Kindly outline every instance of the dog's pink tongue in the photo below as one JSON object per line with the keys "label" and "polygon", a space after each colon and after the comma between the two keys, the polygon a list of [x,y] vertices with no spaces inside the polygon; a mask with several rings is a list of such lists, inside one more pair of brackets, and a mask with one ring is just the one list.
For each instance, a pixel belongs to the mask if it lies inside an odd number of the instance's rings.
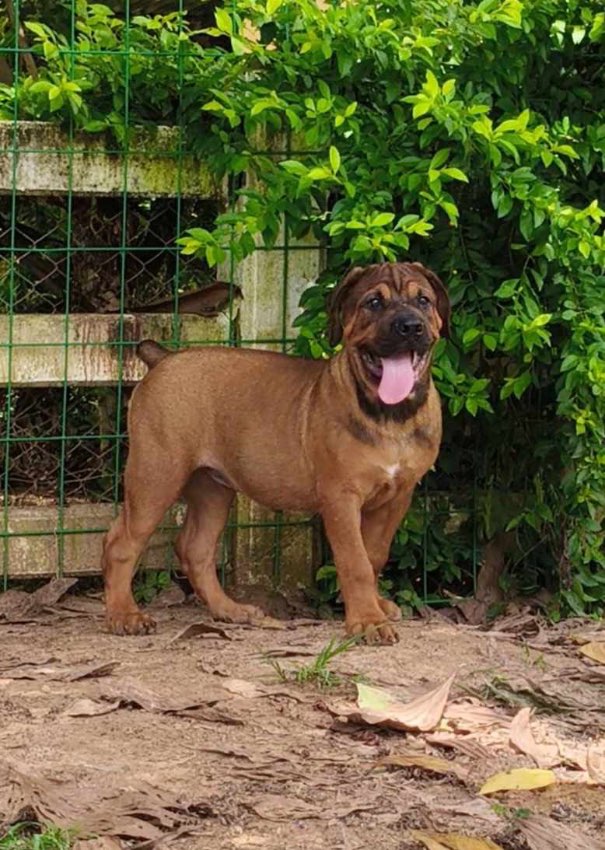
{"label": "dog's pink tongue", "polygon": [[412,357],[410,352],[396,357],[381,358],[383,371],[378,389],[378,395],[382,402],[389,405],[397,404],[404,400],[412,391],[415,381],[412,363]]}

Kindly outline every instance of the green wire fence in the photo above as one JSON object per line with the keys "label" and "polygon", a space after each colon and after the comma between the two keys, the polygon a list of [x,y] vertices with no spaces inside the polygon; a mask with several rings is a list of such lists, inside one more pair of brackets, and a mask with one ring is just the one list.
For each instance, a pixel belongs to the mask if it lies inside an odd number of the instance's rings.
{"label": "green wire fence", "polygon": [[[76,131],[73,123],[20,121],[16,99],[12,120],[0,122],[0,226],[2,258],[0,269],[0,359],[2,470],[2,574],[5,587],[10,578],[98,572],[101,537],[121,500],[121,475],[126,449],[125,414],[130,387],[144,373],[133,354],[137,340],[147,335],[172,345],[261,345],[287,350],[298,295],[321,268],[319,245],[298,245],[293,269],[287,228],[281,245],[237,266],[232,257],[218,270],[225,297],[217,315],[191,315],[178,309],[181,294],[202,290],[216,275],[199,262],[184,259],[175,242],[189,226],[211,222],[217,211],[234,203],[231,187],[218,183],[187,146],[181,125],[139,129],[131,105],[131,63],[139,58],[130,50],[128,1],[120,13],[125,25],[121,49],[100,51],[120,61],[123,83],[121,124],[129,130],[120,144]],[[312,574],[312,520],[274,515],[241,500],[229,524],[223,549],[222,570],[236,562],[242,576],[258,574],[272,580],[281,579],[282,558],[289,555],[293,579],[309,581]],[[53,14],[17,0],[9,5],[3,31],[2,63],[14,88],[43,60],[27,36],[33,22],[48,23]],[[143,563],[156,568],[171,564],[170,540],[178,508],[153,541]],[[73,79],[79,6],[74,2],[62,22],[69,79]],[[154,52],[153,61],[176,60],[180,81],[187,53]],[[54,16],[61,18],[61,5],[55,4]],[[268,316],[264,310],[269,299],[274,304]]]}
{"label": "green wire fence", "polygon": [[[246,259],[236,263],[232,252],[216,271],[181,253],[175,241],[193,226],[211,226],[216,214],[236,204],[236,187],[215,177],[198,157],[183,128],[182,83],[188,62],[187,41],[153,52],[131,45],[131,23],[140,9],[127,0],[117,12],[123,38],[117,47],[83,46],[81,34],[86,15],[104,8],[73,0],[67,9],[59,0],[11,0],[0,14],[0,324],[1,572],[4,588],[11,579],[69,574],[98,574],[101,538],[120,504],[122,470],[126,452],[125,413],[132,386],[145,373],[133,350],[140,338],[151,337],[173,346],[214,344],[263,346],[289,352],[295,337],[292,325],[303,290],[320,274],[326,259],[319,243],[293,240],[286,221],[275,248],[260,246]],[[271,513],[240,497],[228,524],[220,568],[244,583],[259,580],[288,587],[310,583],[315,569],[325,557],[312,518]],[[76,64],[97,57],[115,62],[122,89],[113,92],[114,122],[121,132],[101,134],[77,128],[70,114],[55,121],[51,98],[73,99],[83,81]],[[399,539],[399,548],[413,547],[415,563],[400,561],[410,572],[409,597],[431,599],[430,573],[442,565],[431,553],[440,540],[429,541],[430,521],[438,510],[426,482],[415,520]],[[177,93],[168,122],[143,120],[132,68],[142,61],[177,64]],[[142,564],[155,569],[172,566],[171,537],[180,515],[177,507],[153,539]],[[37,86],[49,97],[51,111],[40,120],[24,120],[15,91]],[[453,510],[467,526],[465,559],[474,580],[478,561],[474,506],[463,500]],[[39,72],[51,56],[63,58],[62,77],[49,88]],[[217,302],[192,312],[182,297],[197,292],[216,293]],[[170,26],[180,34],[183,2],[157,3],[162,12],[179,12]],[[54,28],[63,40],[39,44],[40,25]],[[290,140],[264,152],[270,157],[289,158]],[[201,15],[212,14],[212,4],[204,4]],[[451,499],[443,510],[452,516]]]}

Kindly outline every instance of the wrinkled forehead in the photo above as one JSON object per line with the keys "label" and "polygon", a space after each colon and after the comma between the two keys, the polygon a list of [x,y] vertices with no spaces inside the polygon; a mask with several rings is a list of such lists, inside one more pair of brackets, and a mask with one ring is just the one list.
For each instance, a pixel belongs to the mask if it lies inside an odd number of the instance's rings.
{"label": "wrinkled forehead", "polygon": [[403,296],[408,296],[416,294],[420,291],[426,291],[430,292],[432,288],[429,282],[419,269],[408,263],[386,263],[373,266],[363,275],[354,287],[354,294],[359,297],[371,289],[378,289],[387,294]]}

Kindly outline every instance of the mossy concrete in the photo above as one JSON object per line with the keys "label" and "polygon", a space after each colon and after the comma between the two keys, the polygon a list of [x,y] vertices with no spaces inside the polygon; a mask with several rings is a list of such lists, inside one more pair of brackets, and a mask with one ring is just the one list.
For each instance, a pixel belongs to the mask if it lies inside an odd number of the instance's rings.
{"label": "mossy concrete", "polygon": [[136,354],[136,343],[145,337],[167,343],[176,340],[183,346],[224,341],[228,335],[229,319],[224,313],[212,318],[184,315],[154,314],[120,315],[102,314],[72,314],[68,316],[39,314],[19,314],[11,316],[0,314],[0,386],[10,383],[14,386],[59,386],[66,381],[73,386],[110,385],[117,383],[120,378],[124,384],[131,384],[141,379],[148,370]]}
{"label": "mossy concrete", "polygon": [[131,196],[216,198],[225,201],[225,184],[214,178],[205,162],[181,150],[179,128],[166,126],[152,127],[135,127],[126,153],[118,149],[117,143],[105,134],[90,134],[78,132],[71,138],[60,126],[45,122],[21,122],[0,121],[0,194],[16,193],[38,196],[51,196],[72,193],[79,196],[114,196],[126,193]]}
{"label": "mossy concrete", "polygon": [[[115,514],[114,505],[107,503],[82,503],[66,506],[61,514],[57,506],[45,504],[25,507],[10,506],[8,510],[8,550],[7,565],[9,578],[26,578],[51,576],[56,574],[61,564],[64,575],[82,575],[99,574],[103,536]],[[142,566],[151,569],[166,569],[174,560],[172,552],[173,531],[160,529],[153,536],[142,559]],[[174,512],[166,518],[166,525],[170,526],[175,520]]]}

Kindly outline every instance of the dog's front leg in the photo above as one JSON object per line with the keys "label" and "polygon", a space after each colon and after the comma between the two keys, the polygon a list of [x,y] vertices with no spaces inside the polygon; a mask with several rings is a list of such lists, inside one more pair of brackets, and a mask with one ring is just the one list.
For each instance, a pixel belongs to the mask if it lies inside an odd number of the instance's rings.
{"label": "dog's front leg", "polygon": [[351,635],[363,635],[368,643],[395,643],[398,639],[397,632],[386,620],[386,616],[379,603],[374,570],[365,548],[361,530],[361,506],[357,497],[351,493],[331,492],[322,502],[322,516],[326,532],[333,554],[341,591],[344,600],[347,633]]}

